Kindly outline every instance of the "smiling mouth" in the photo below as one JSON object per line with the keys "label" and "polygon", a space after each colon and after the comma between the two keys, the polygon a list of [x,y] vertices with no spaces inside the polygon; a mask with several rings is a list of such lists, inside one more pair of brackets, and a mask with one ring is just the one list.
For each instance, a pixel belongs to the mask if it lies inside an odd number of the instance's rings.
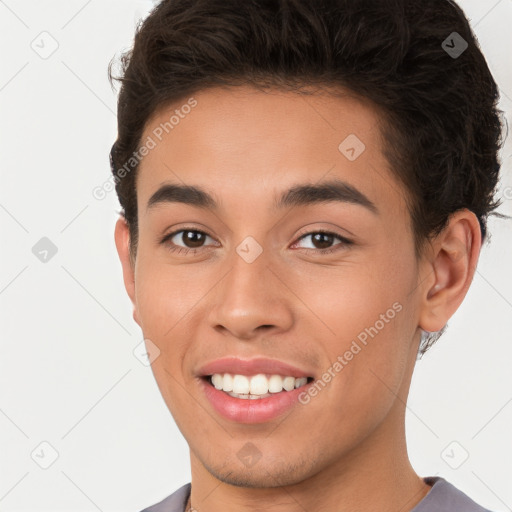
{"label": "smiling mouth", "polygon": [[271,397],[283,392],[285,393],[304,386],[313,381],[313,377],[297,377],[275,374],[264,374],[246,375],[227,373],[216,373],[202,377],[205,381],[218,390],[224,392],[231,397],[243,399],[259,399]]}

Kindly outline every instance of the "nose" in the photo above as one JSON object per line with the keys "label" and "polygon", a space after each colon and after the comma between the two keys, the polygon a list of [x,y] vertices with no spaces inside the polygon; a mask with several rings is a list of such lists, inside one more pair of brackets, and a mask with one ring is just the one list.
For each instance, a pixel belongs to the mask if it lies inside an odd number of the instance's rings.
{"label": "nose", "polygon": [[250,264],[236,254],[231,260],[232,266],[216,288],[216,293],[211,297],[215,304],[210,310],[208,321],[213,328],[223,333],[229,332],[233,337],[244,340],[252,340],[264,334],[268,335],[271,331],[280,332],[288,330],[293,323],[293,306],[291,302],[293,295],[284,284],[287,278],[270,264],[264,253]]}

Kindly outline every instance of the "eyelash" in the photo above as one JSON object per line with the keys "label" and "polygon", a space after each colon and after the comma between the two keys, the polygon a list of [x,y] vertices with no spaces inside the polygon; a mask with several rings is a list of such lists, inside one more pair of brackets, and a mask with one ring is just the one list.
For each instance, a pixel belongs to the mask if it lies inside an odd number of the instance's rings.
{"label": "eyelash", "polygon": [[[301,234],[294,244],[306,237],[317,234],[323,234],[331,236],[341,241],[341,244],[336,244],[332,247],[325,249],[319,249],[303,248],[302,250],[307,252],[320,253],[320,255],[327,255],[343,248],[338,246],[348,246],[353,245],[352,241],[333,232],[321,229]],[[195,229],[183,228],[167,235],[159,242],[166,247],[171,253],[187,254],[191,253],[195,254],[199,250],[204,249],[204,247],[196,248],[187,248],[170,244],[169,240],[173,238],[176,234],[184,232],[190,232],[199,233],[214,238],[206,232]]]}

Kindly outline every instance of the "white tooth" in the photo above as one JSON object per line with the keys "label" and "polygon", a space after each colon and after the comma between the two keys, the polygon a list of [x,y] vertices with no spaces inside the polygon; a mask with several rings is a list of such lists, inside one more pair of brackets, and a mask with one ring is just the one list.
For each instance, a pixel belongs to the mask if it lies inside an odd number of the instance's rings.
{"label": "white tooth", "polygon": [[276,374],[272,375],[268,379],[265,374],[259,374],[251,376],[227,374],[213,374],[211,378],[212,383],[216,389],[223,390],[232,396],[236,396],[240,398],[257,398],[270,396],[271,393],[278,393],[283,390],[289,391],[307,384],[307,377],[296,378],[292,376],[281,376]]}
{"label": "white tooth", "polygon": [[239,394],[248,394],[250,390],[249,381],[249,379],[244,375],[234,375],[233,378],[233,392]]}
{"label": "white tooth", "polygon": [[250,394],[249,397],[249,399],[260,399],[260,396],[256,394]]}
{"label": "white tooth", "polygon": [[305,377],[301,377],[303,378],[296,378],[295,383],[295,388],[297,388],[306,384],[307,382],[307,378]]}
{"label": "white tooth", "polygon": [[295,378],[291,376],[288,376],[283,379],[283,387],[286,391],[290,391],[294,389],[295,385]]}
{"label": "white tooth", "polygon": [[224,391],[228,392],[233,390],[233,377],[230,373],[225,373],[223,379],[223,383],[222,387],[223,391]]}
{"label": "white tooth", "polygon": [[211,379],[213,384],[215,388],[219,390],[223,389],[223,378],[221,374],[213,374]]}
{"label": "white tooth", "polygon": [[268,392],[268,380],[264,374],[258,374],[250,377],[250,393],[253,394],[262,395]]}
{"label": "white tooth", "polygon": [[282,391],[283,387],[283,380],[281,376],[279,375],[271,375],[270,379],[268,381],[268,391],[271,393],[277,393]]}

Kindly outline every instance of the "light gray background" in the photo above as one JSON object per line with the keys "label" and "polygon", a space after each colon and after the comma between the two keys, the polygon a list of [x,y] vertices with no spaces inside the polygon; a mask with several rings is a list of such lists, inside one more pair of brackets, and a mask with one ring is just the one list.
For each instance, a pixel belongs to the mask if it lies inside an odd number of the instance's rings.
{"label": "light gray background", "polygon": [[[0,291],[1,339],[0,370],[0,511],[139,511],[189,481],[188,449],[162,400],[149,367],[144,366],[132,353],[143,337],[132,317],[131,303],[125,293],[112,232],[119,208],[114,191],[101,201],[94,198],[91,190],[109,178],[108,153],[116,135],[116,97],[107,80],[108,60],[131,45],[136,21],[147,14],[154,2],[139,0],[6,0],[0,2],[0,154],[1,184],[0,195],[1,257]],[[441,340],[417,365],[408,404],[407,429],[411,461],[419,475],[442,475],[481,504],[495,511],[512,510],[512,440],[512,378],[510,369],[512,352],[512,221],[492,219],[490,223],[492,242],[483,249],[475,280],[462,307],[458,310]],[[501,105],[510,124],[512,108],[512,69],[510,65],[512,0],[465,0],[460,2],[470,19],[502,93]],[[511,138],[503,150],[502,213],[512,214]],[[45,263],[39,260],[31,250],[42,237],[48,237],[59,251]]]}

